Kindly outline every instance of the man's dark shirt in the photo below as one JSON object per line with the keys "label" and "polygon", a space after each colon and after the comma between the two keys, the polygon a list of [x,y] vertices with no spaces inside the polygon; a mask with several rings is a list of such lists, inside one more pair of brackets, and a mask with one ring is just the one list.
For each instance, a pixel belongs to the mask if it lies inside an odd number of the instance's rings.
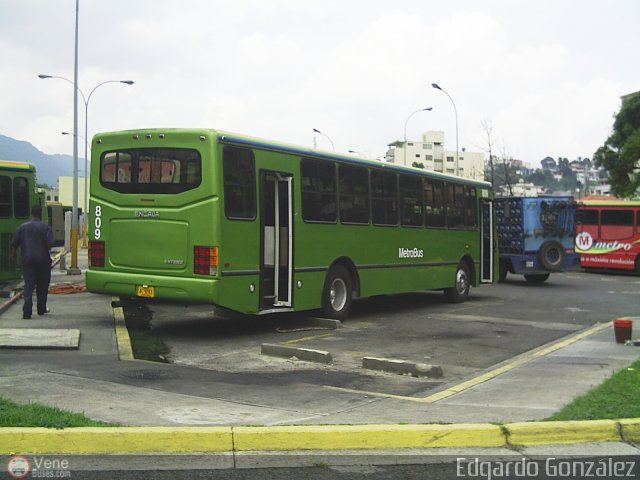
{"label": "man's dark shirt", "polygon": [[53,234],[51,227],[38,219],[33,219],[20,225],[14,234],[11,245],[15,248],[21,247],[21,265],[34,266],[40,265],[50,264],[49,250],[52,246],[54,241]]}

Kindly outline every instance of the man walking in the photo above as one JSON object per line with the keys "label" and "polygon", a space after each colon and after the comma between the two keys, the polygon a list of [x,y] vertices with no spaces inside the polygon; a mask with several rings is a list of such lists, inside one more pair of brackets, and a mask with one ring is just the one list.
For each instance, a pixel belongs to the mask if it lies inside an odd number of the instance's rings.
{"label": "man walking", "polygon": [[37,300],[37,312],[39,316],[49,312],[47,308],[47,297],[51,274],[51,259],[49,253],[54,241],[53,234],[51,227],[41,221],[43,208],[39,205],[34,205],[31,209],[31,220],[19,226],[14,235],[11,244],[14,250],[20,247],[21,251],[21,263],[24,279],[24,286],[23,295],[24,299],[23,312],[23,319],[30,319],[32,314],[34,289],[36,290]]}

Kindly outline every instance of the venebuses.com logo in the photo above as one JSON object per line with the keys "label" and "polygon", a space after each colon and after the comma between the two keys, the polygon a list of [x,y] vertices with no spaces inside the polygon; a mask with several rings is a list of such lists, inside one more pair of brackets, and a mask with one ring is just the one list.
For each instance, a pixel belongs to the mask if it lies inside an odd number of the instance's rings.
{"label": "venebuses.com logo", "polygon": [[24,456],[12,455],[9,459],[6,468],[10,478],[14,479],[35,478],[71,478],[71,473],[69,460],[57,458],[39,457],[28,458]]}
{"label": "venebuses.com logo", "polygon": [[14,456],[9,459],[7,466],[7,470],[11,478],[20,479],[27,477],[31,471],[31,466],[29,461],[26,457],[20,456]]}

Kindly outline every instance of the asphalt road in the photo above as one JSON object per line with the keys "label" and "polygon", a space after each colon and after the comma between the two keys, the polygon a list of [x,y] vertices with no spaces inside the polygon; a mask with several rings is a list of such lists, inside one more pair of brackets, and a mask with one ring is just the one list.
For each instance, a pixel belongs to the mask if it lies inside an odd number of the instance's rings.
{"label": "asphalt road", "polygon": [[[480,456],[462,456],[434,457],[430,463],[402,465],[330,465],[320,464],[309,467],[281,467],[238,469],[225,469],[189,468],[189,463],[176,459],[176,468],[168,470],[152,470],[153,458],[149,459],[149,470],[127,469],[125,461],[120,470],[41,470],[41,474],[52,473],[48,478],[81,478],[87,480],[103,480],[117,478],[124,480],[162,479],[181,480],[205,479],[216,480],[324,480],[328,479],[343,480],[415,480],[485,479],[520,479],[541,480],[562,478],[585,479],[640,478],[640,462],[637,457],[627,456],[550,456],[535,458],[515,455],[508,458]],[[94,469],[99,464],[99,460],[95,460]]]}
{"label": "asphalt road", "polygon": [[[398,395],[411,395],[440,387],[445,383],[455,382],[530,350],[599,322],[608,322],[621,316],[633,315],[640,311],[640,277],[625,275],[573,272],[552,275],[546,283],[535,285],[527,283],[522,276],[510,275],[505,283],[474,288],[469,300],[462,304],[448,304],[440,292],[420,292],[355,300],[350,318],[336,331],[310,325],[307,315],[293,314],[258,316],[216,315],[209,306],[183,306],[154,303],[146,306],[124,306],[127,318],[144,317],[149,321],[150,331],[171,350],[167,357],[172,363],[195,366],[221,372],[266,373],[309,383]],[[440,379],[416,378],[362,370],[362,358],[366,356],[395,359],[441,366],[445,375]],[[329,351],[334,358],[331,366],[261,355],[259,346],[264,343],[287,345]]]}

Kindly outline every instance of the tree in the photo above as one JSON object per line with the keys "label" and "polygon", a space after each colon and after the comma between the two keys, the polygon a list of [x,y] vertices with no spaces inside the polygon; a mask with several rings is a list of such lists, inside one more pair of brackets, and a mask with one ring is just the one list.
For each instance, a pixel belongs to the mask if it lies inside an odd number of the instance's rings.
{"label": "tree", "polygon": [[601,147],[594,154],[595,165],[602,167],[608,172],[612,193],[622,198],[635,196],[640,186],[640,92],[624,100],[620,110],[616,116],[613,127],[613,132]]}
{"label": "tree", "polygon": [[495,179],[494,160],[493,151],[494,142],[493,133],[493,126],[490,120],[482,120],[480,124],[486,135],[487,139],[487,147],[484,151],[488,153],[489,159],[489,172],[485,172],[485,179],[490,181],[494,190],[496,186]]}

